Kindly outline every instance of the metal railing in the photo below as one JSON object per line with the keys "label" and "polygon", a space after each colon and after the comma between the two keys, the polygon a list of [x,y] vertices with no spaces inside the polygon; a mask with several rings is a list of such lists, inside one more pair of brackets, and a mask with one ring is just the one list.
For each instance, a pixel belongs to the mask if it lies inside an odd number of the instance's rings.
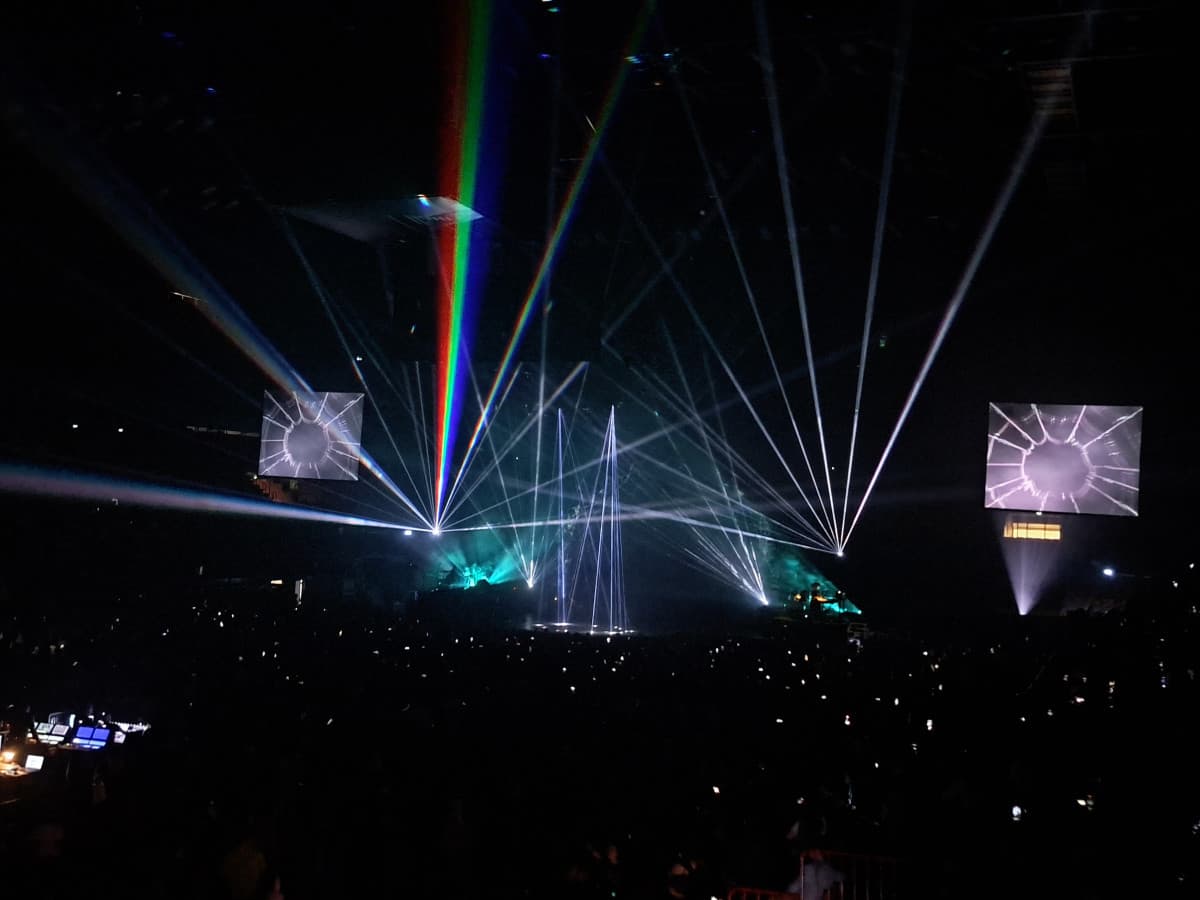
{"label": "metal railing", "polygon": [[890,900],[899,896],[897,860],[893,858],[831,851],[808,851],[801,858],[799,871],[793,884],[800,888],[799,892],[776,891],[736,886],[728,892],[727,900]]}

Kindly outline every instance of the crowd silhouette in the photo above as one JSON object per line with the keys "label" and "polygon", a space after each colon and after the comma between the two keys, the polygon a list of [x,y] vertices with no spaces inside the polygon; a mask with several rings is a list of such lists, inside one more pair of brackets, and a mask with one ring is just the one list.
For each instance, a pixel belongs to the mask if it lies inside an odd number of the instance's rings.
{"label": "crowd silhouette", "polygon": [[0,714],[10,747],[52,710],[73,710],[82,718],[150,722],[140,739],[92,754],[66,778],[48,769],[5,789],[0,828],[5,885],[53,897],[118,886],[126,897],[722,897],[735,885],[824,892],[846,876],[832,852],[894,859],[889,897],[1182,896],[1194,892],[1200,821],[1192,726],[1196,705],[1196,620],[1186,585],[1172,604],[1063,617],[921,622],[882,631],[808,622],[776,623],[758,634],[670,636],[562,634],[413,621],[383,610],[283,588],[197,588],[83,605],[66,615],[27,605],[0,621]]}

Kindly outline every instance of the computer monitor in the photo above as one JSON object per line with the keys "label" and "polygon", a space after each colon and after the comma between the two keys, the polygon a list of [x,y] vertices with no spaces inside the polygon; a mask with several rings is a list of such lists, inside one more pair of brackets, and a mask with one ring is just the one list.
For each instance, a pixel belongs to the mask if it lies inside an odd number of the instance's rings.
{"label": "computer monitor", "polygon": [[53,725],[50,733],[56,736],[62,738],[68,733],[70,726],[65,724]]}
{"label": "computer monitor", "polygon": [[82,726],[78,728],[75,737],[75,741],[90,740],[93,736],[94,728],[89,726]]}
{"label": "computer monitor", "polygon": [[113,740],[115,744],[122,744],[125,742],[126,736],[125,732],[118,731],[113,734]]}
{"label": "computer monitor", "polygon": [[44,761],[44,757],[40,755],[35,755],[31,754],[27,756],[23,767],[31,771],[38,771],[42,769]]}
{"label": "computer monitor", "polygon": [[49,723],[41,722],[43,723],[36,723],[35,730],[37,734],[46,734],[50,733],[52,727]]}
{"label": "computer monitor", "polygon": [[93,739],[102,742],[106,742],[110,735],[110,729],[100,728],[95,728],[93,735]]}

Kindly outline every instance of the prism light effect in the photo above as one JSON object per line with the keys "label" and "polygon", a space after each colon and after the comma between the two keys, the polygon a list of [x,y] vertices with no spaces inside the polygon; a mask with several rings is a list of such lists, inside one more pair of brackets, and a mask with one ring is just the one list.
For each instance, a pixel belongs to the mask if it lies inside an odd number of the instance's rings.
{"label": "prism light effect", "polygon": [[[472,221],[457,221],[445,225],[437,240],[442,272],[437,309],[437,387],[435,409],[435,479],[433,517],[435,526],[440,524],[446,483],[461,406],[465,362],[469,349],[468,318],[466,314],[468,280],[470,274]],[[474,205],[483,120],[488,41],[491,13],[490,0],[471,0],[467,6],[465,27],[455,28],[451,54],[452,73],[448,91],[448,112],[443,134],[442,192],[469,207]]]}
{"label": "prism light effect", "polygon": [[[451,492],[457,488],[477,446],[482,432],[488,423],[496,398],[509,375],[513,358],[531,319],[535,304],[549,275],[585,183],[601,146],[603,137],[611,120],[630,67],[623,62],[606,97],[590,140],[560,207],[554,227],[546,244],[533,279],[524,298],[491,386],[481,407],[480,414],[466,449]],[[645,4],[632,32],[629,42],[630,51],[639,44],[649,20],[650,4]],[[446,460],[439,453],[439,472],[443,473]]]}
{"label": "prism light effect", "polygon": [[988,508],[1127,516],[1137,516],[1139,488],[1142,407],[1119,406],[1078,406],[1011,403],[990,403],[989,410],[986,493],[985,503]]}

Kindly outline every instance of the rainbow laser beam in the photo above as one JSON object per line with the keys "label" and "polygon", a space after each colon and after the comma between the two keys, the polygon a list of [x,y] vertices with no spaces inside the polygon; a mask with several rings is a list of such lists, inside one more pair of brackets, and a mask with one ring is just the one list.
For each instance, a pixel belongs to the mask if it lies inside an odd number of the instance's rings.
{"label": "rainbow laser beam", "polygon": [[[446,483],[461,406],[462,386],[461,357],[469,351],[465,312],[471,252],[471,221],[449,223],[438,238],[443,275],[437,311],[437,348],[438,378],[435,420],[435,467],[434,525],[440,524]],[[456,67],[448,88],[450,113],[443,137],[444,158],[441,175],[444,191],[469,207],[474,203],[478,170],[478,153],[483,127],[488,41],[491,13],[490,0],[469,0],[466,28],[455,22],[452,65]]]}
{"label": "rainbow laser beam", "polygon": [[116,501],[141,507],[250,516],[377,528],[425,530],[410,525],[226,494],[31,466],[0,464],[0,492],[72,500],[110,503]]}
{"label": "rainbow laser beam", "polygon": [[[501,360],[451,488],[450,495],[457,489],[478,445],[479,438],[489,418],[493,402],[502,385],[531,318],[535,305],[561,246],[561,240],[571,220],[580,196],[614,113],[630,68],[624,58],[633,55],[645,31],[653,4],[645,3],[632,32],[621,66],[607,94],[587,148],[561,204],[555,225],[545,246],[534,277],[523,300]],[[448,462],[439,452],[439,473]]]}

